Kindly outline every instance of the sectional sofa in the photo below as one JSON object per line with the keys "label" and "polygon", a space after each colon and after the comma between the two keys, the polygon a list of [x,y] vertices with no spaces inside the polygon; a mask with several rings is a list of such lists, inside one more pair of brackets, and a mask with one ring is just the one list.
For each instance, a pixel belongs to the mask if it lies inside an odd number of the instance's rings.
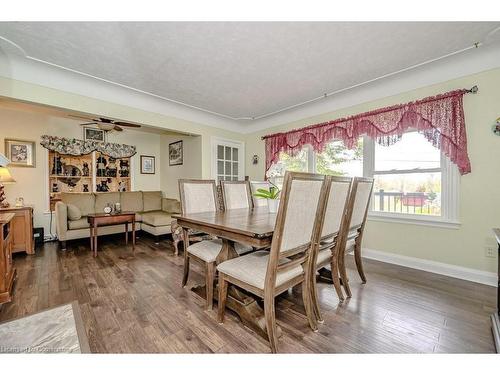
{"label": "sectional sofa", "polygon": [[[108,204],[120,203],[122,211],[131,211],[136,213],[136,230],[142,230],[156,236],[157,243],[160,235],[171,233],[172,214],[180,213],[180,202],[174,199],[164,198],[161,191],[136,191],[130,192],[88,193],[61,193],[61,200],[55,204],[56,233],[62,249],[66,249],[66,241],[76,239],[90,237],[89,225],[87,221],[87,214],[104,212],[104,207]],[[98,231],[98,236],[125,232],[124,225],[101,226]]]}

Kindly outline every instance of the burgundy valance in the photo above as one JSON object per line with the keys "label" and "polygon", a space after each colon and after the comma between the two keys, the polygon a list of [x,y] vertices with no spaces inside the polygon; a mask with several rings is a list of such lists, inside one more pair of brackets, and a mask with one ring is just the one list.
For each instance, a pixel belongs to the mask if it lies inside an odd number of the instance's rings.
{"label": "burgundy valance", "polygon": [[450,92],[412,102],[392,106],[352,116],[313,125],[283,133],[278,133],[265,136],[266,158],[266,173],[272,165],[278,161],[280,152],[295,155],[307,144],[311,145],[316,152],[321,152],[328,143],[334,140],[340,140],[349,148],[353,148],[360,136],[367,135],[383,145],[389,146],[401,139],[402,134],[413,128],[425,136],[432,145],[438,148],[457,166],[462,175],[472,172],[467,151],[467,144],[465,122],[463,107],[463,95],[469,90],[456,90]]}

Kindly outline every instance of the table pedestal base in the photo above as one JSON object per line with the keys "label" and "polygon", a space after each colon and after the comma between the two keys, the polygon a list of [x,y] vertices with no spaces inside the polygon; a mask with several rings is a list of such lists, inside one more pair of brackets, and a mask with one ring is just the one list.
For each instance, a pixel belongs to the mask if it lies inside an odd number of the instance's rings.
{"label": "table pedestal base", "polygon": [[[331,275],[331,271],[330,266],[326,266],[326,267],[321,268],[318,272],[317,280],[323,282],[331,284],[333,284],[333,281]],[[341,277],[339,277],[340,281],[340,284],[343,285],[343,282]]]}
{"label": "table pedestal base", "polygon": [[[239,317],[243,324],[258,334],[263,338],[268,341],[268,337],[267,332],[264,313],[263,309],[259,305],[255,298],[254,298],[235,286],[230,285],[228,289],[228,295],[226,303],[226,307],[233,311]],[[193,287],[191,290],[204,299],[206,299],[206,289],[204,285]],[[218,300],[218,286],[214,290],[214,299]],[[282,331],[278,324],[277,330],[278,337],[281,337]]]}
{"label": "table pedestal base", "polygon": [[499,314],[495,313],[491,315],[492,325],[492,330],[494,338],[495,345],[497,353],[500,353],[500,321]]}

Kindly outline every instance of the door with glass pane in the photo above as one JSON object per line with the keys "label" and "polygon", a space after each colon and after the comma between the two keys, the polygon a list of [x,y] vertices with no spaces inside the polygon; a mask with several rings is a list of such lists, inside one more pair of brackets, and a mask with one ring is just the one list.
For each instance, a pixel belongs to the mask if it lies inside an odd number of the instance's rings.
{"label": "door with glass pane", "polygon": [[213,156],[214,161],[213,170],[213,177],[219,184],[219,181],[235,181],[244,179],[244,168],[243,143],[233,141],[218,139],[213,139]]}

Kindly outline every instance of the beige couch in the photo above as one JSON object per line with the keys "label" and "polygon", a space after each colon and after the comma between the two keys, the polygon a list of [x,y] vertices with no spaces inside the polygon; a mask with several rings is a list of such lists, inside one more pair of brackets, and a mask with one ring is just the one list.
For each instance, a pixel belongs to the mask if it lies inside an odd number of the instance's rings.
{"label": "beige couch", "polygon": [[[158,242],[160,235],[171,233],[172,214],[180,213],[180,201],[163,197],[161,191],[136,191],[131,192],[87,193],[61,193],[61,202],[57,202],[55,206],[56,232],[62,248],[66,249],[66,241],[90,236],[89,226],[87,219],[87,214],[103,212],[104,208],[108,203],[112,204],[120,202],[122,211],[131,211],[136,213],[136,230],[140,229],[155,236]],[[113,225],[98,228],[98,236],[125,232],[124,225]],[[77,213],[81,214],[81,218],[70,220],[73,212],[68,215],[68,203],[78,208]]]}

